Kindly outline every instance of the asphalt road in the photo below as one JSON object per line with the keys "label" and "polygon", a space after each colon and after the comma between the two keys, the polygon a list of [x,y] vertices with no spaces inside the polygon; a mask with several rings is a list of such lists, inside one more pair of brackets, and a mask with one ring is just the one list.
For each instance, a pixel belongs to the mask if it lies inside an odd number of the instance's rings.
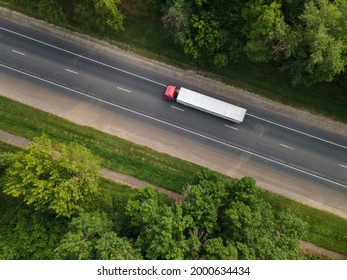
{"label": "asphalt road", "polygon": [[[347,198],[347,138],[318,128],[244,102],[218,95],[200,88],[198,84],[189,84],[189,79],[181,81],[125,61],[116,59],[100,52],[82,47],[0,19],[0,83],[2,74],[10,75],[20,80],[24,79],[33,83],[53,87],[62,95],[67,95],[76,99],[99,104],[110,110],[171,133],[176,133],[184,137],[217,150],[222,154],[235,158],[245,158],[267,169],[284,173],[301,180],[309,182],[322,189],[327,189]],[[243,107],[248,110],[243,124],[236,124],[184,106],[166,101],[162,97],[167,84],[180,85]]]}

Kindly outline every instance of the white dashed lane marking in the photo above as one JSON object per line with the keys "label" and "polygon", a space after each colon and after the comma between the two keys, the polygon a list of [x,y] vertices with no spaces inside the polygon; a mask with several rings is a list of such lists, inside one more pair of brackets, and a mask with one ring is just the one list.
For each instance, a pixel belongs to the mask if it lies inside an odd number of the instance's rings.
{"label": "white dashed lane marking", "polygon": [[126,92],[131,93],[131,91],[120,87],[117,87],[118,89]]}
{"label": "white dashed lane marking", "polygon": [[78,75],[79,73],[75,71],[65,68],[65,70],[71,73]]}
{"label": "white dashed lane marking", "polygon": [[26,54],[22,52],[20,52],[16,50],[12,50],[12,52],[13,52],[20,55],[25,56]]}
{"label": "white dashed lane marking", "polygon": [[171,106],[171,108],[181,111],[185,112],[184,111],[184,110],[180,108],[173,106]]}
{"label": "white dashed lane marking", "polygon": [[226,127],[230,128],[231,129],[238,130],[240,129],[227,125],[223,125]]}
{"label": "white dashed lane marking", "polygon": [[280,144],[280,146],[284,147],[291,150],[295,150],[295,148],[288,146],[284,144]]}

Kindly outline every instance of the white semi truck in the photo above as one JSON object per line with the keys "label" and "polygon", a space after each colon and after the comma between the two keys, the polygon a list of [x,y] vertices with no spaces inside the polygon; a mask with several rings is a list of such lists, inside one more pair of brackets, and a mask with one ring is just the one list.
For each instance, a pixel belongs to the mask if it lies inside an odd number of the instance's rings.
{"label": "white semi truck", "polygon": [[172,85],[168,85],[165,92],[164,97],[168,100],[177,102],[217,116],[237,123],[241,123],[244,119],[246,113],[246,109],[239,107],[217,99],[213,98],[191,90],[181,87],[174,86]]}

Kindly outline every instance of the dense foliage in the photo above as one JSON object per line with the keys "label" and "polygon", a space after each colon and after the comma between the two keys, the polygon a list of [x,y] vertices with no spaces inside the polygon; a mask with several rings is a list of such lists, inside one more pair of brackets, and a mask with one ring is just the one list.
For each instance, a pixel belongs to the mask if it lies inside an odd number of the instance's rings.
{"label": "dense foliage", "polygon": [[163,21],[172,34],[175,41],[181,45],[186,53],[196,59],[207,56],[215,66],[227,67],[237,60],[244,59],[256,62],[275,62],[280,69],[288,71],[291,75],[293,84],[302,83],[309,85],[324,81],[330,81],[341,78],[346,69],[347,61],[347,0],[330,1],[326,0],[308,0],[304,1],[290,0],[197,0],[167,0],[161,7],[161,11],[164,15]]}
{"label": "dense foliage", "polygon": [[231,180],[211,171],[204,170],[198,174],[195,182],[185,188],[181,202],[173,202],[152,188],[144,188],[129,195],[123,205],[117,203],[117,192],[113,192],[110,204],[108,191],[101,191],[101,181],[97,179],[98,160],[93,159],[89,151],[75,144],[64,146],[54,150],[48,138],[44,136],[39,138],[25,151],[3,154],[1,158],[0,229],[0,259],[148,259],[152,260],[163,259],[297,259],[302,257],[299,251],[299,241],[305,229],[303,222],[291,214],[283,212],[277,213],[260,196],[254,180],[247,177],[240,180]]}
{"label": "dense foliage", "polygon": [[[234,62],[245,60],[258,63],[275,63],[279,69],[290,74],[293,84],[304,84],[308,86],[321,82],[327,82],[338,80],[345,84],[347,77],[346,71],[347,59],[347,0],[341,0],[199,0],[149,0],[144,2],[148,6],[148,16],[153,16],[153,10],[171,35],[172,42],[180,45],[185,54],[196,60],[202,60],[212,66],[221,68],[232,67]],[[69,23],[102,36],[123,30],[123,21],[124,17],[121,11],[121,0],[35,0],[31,1],[21,0],[7,0],[18,6],[24,6],[26,11],[31,10],[33,14],[37,15],[50,22],[61,25]]]}
{"label": "dense foliage", "polygon": [[299,240],[304,232],[305,226],[300,220],[288,213],[275,213],[269,204],[259,198],[259,190],[255,185],[255,181],[248,177],[231,182],[225,182],[217,173],[203,172],[198,175],[196,184],[188,186],[185,191],[182,202],[159,207],[163,202],[159,194],[152,189],[144,189],[129,200],[126,212],[130,219],[132,232],[137,232],[134,246],[140,249],[144,258],[149,259],[297,259],[301,257],[298,245]]}
{"label": "dense foliage", "polygon": [[109,33],[118,31],[123,29],[123,16],[119,9],[120,0],[40,0],[33,0],[29,1],[25,0],[8,0],[8,2],[24,7],[26,11],[30,10],[33,14],[38,15],[42,18],[52,23],[60,25],[70,22],[75,24],[83,28],[85,28],[95,32]]}
{"label": "dense foliage", "polygon": [[17,197],[21,197],[26,204],[34,206],[36,210],[43,211],[50,210],[58,216],[70,217],[79,212],[85,211],[88,206],[88,201],[90,197],[96,194],[99,190],[98,182],[100,177],[99,173],[100,165],[99,160],[94,156],[85,148],[76,144],[71,144],[67,146],[62,146],[59,155],[53,150],[51,142],[46,136],[42,136],[27,148],[27,152],[20,152],[8,156],[9,166],[5,174],[6,182],[3,189],[4,193]]}

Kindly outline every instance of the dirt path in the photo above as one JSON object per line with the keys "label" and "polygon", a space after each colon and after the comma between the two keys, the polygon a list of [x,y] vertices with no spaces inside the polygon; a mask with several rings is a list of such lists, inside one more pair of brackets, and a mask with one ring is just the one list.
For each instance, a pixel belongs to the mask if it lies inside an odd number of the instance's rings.
{"label": "dirt path", "polygon": [[[162,193],[168,196],[171,200],[176,201],[181,201],[181,195],[177,193],[155,186],[149,183],[128,175],[119,173],[105,168],[101,168],[101,173],[103,177],[109,180],[129,186],[137,189],[142,188],[147,186],[151,186],[153,187]],[[0,129],[0,141],[4,142],[13,146],[25,149],[31,142],[31,141],[23,137],[14,135]]]}
{"label": "dirt path", "polygon": [[332,260],[347,260],[347,256],[337,253],[333,252],[306,241],[300,241],[300,248],[303,253],[318,257],[326,257]]}

